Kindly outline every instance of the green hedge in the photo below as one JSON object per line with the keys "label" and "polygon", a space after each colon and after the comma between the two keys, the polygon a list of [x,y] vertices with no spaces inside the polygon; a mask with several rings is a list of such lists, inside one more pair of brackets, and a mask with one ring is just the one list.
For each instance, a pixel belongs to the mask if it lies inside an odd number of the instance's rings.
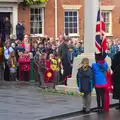
{"label": "green hedge", "polygon": [[31,4],[37,4],[41,3],[48,2],[48,0],[25,0],[26,4],[30,5]]}

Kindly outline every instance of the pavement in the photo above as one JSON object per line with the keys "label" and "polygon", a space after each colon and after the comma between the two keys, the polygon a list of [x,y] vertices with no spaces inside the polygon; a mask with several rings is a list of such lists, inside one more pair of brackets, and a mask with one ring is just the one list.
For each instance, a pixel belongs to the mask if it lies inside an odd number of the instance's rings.
{"label": "pavement", "polygon": [[[52,117],[70,113],[82,111],[82,98],[80,97],[60,95],[61,94],[56,94],[42,93],[38,87],[34,86],[30,86],[26,83],[19,84],[17,83],[14,84],[10,82],[8,83],[0,83],[0,120],[39,120],[44,119],[48,120],[49,117]],[[92,96],[92,103],[91,107],[93,108],[96,107],[96,100],[95,96]],[[119,101],[113,100],[111,97],[111,103],[113,104],[118,102]],[[79,118],[75,119],[77,120]],[[82,120],[81,118],[80,120]],[[84,120],[86,120],[85,118]]]}

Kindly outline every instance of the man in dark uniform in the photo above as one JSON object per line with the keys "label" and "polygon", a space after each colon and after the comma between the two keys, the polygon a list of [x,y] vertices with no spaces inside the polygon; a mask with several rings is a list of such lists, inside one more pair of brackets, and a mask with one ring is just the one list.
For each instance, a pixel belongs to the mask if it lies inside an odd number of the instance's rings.
{"label": "man in dark uniform", "polygon": [[112,64],[111,68],[113,71],[113,99],[115,99],[119,100],[119,104],[117,108],[115,108],[120,110],[120,52],[116,53],[118,54],[115,54],[112,60]]}
{"label": "man in dark uniform", "polygon": [[69,38],[65,38],[63,35],[63,39],[62,37],[63,41],[62,43],[59,47],[59,56],[60,56],[63,68],[63,72],[64,84],[67,85],[67,78],[71,75],[72,71],[72,67],[69,60],[68,55],[68,44]]}
{"label": "man in dark uniform", "polygon": [[18,40],[22,41],[24,37],[24,30],[25,30],[24,26],[20,20],[16,26],[16,32],[17,40]]}

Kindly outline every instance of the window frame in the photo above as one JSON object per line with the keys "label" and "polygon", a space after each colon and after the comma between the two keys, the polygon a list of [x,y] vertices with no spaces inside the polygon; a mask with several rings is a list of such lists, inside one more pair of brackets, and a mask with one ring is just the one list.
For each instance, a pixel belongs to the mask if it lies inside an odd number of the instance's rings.
{"label": "window frame", "polygon": [[37,36],[41,37],[44,36],[44,8],[40,6],[36,5],[32,5],[34,6],[30,6],[30,18],[31,16],[31,9],[36,9],[34,8],[41,9],[42,10],[41,14],[42,13],[41,19],[42,17],[42,33],[40,34],[41,33],[37,34],[31,34],[31,18],[30,21],[30,35],[33,37],[37,37]]}
{"label": "window frame", "polygon": [[[65,25],[66,21],[65,23],[65,12],[69,12],[67,13],[72,12],[77,12],[77,33],[68,33],[69,36],[79,36],[79,10],[77,9],[64,9],[64,35],[65,33],[65,27],[66,29]],[[68,28],[69,30],[69,25]],[[74,16],[73,15],[73,17],[74,17]],[[69,22],[68,21],[68,23],[69,23]]]}
{"label": "window frame", "polygon": [[103,13],[107,12],[105,13],[109,12],[109,32],[105,34],[107,35],[105,36],[112,36],[112,11],[110,10],[102,10],[102,13],[105,12]]}

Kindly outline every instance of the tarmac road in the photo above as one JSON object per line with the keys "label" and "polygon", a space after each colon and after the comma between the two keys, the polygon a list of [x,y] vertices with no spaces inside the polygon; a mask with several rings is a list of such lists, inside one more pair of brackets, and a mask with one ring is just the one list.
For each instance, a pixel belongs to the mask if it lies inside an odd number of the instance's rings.
{"label": "tarmac road", "polygon": [[109,112],[103,113],[98,113],[100,114],[96,113],[92,113],[84,115],[76,116],[64,119],[61,120],[120,120],[120,111],[113,109],[112,108]]}
{"label": "tarmac road", "polygon": [[[69,96],[50,94],[41,93],[39,88],[35,86],[31,86],[27,85],[24,83],[18,83],[20,82],[14,83],[10,83],[6,82],[4,83],[0,83],[0,120],[42,120],[40,119],[48,120],[52,117],[66,114],[70,114],[78,112],[82,110],[82,98],[80,97]],[[72,120],[90,120],[87,118],[89,118],[88,116],[83,118],[83,116],[81,117],[79,113],[78,116],[74,118],[69,119]],[[92,101],[91,106],[92,108],[96,107],[96,97],[94,96],[92,96]],[[118,101],[113,100],[111,96],[111,104],[118,103]],[[60,119],[56,119],[54,120],[58,120]],[[66,118],[65,116],[64,120]]]}

